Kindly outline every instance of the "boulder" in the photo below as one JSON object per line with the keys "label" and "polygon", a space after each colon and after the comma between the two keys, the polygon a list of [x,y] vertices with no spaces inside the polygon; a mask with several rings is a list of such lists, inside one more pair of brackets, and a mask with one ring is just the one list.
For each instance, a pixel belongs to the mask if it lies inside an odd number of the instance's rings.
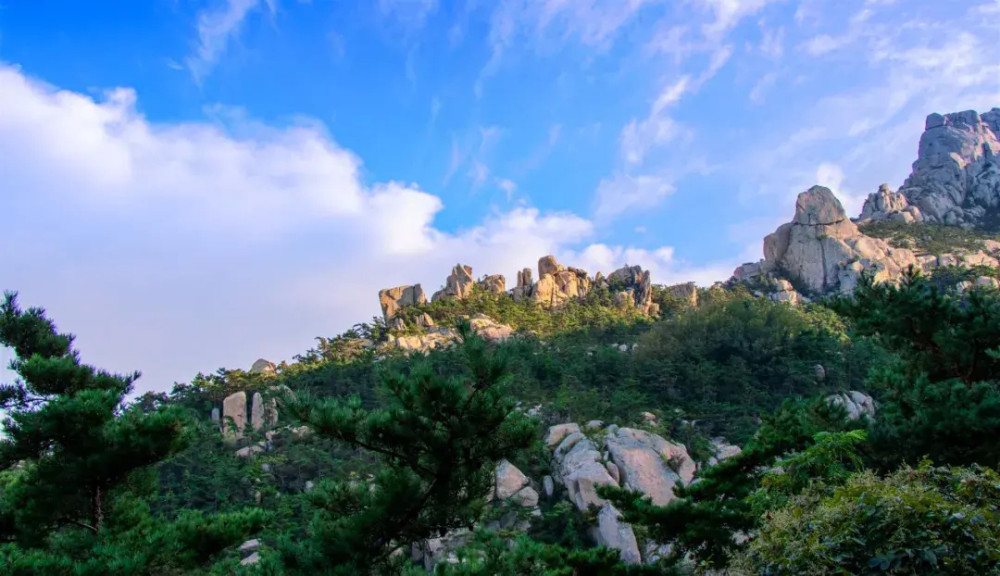
{"label": "boulder", "polygon": [[498,274],[487,276],[476,284],[482,290],[489,293],[502,294],[506,292],[506,287],[505,276]]}
{"label": "boulder", "polygon": [[555,425],[549,428],[544,439],[544,441],[547,447],[552,448],[556,447],[567,436],[571,434],[580,432],[580,428],[578,424],[574,423],[567,423],[563,424]]}
{"label": "boulder", "polygon": [[222,423],[224,433],[228,438],[233,440],[242,438],[247,419],[247,394],[243,391],[239,391],[228,396],[223,400]]}
{"label": "boulder", "polygon": [[679,300],[686,305],[693,307],[697,307],[698,303],[698,292],[697,285],[693,282],[687,282],[689,283],[673,285],[667,288],[667,292],[671,297]]}
{"label": "boulder", "polygon": [[538,271],[539,279],[547,275],[553,275],[565,269],[564,267],[558,263],[553,255],[548,255],[539,259],[538,264]]}
{"label": "boulder", "polygon": [[470,319],[470,326],[481,337],[488,342],[495,343],[503,341],[511,337],[514,333],[514,329],[507,325],[501,324],[482,314],[478,314]]}
{"label": "boulder", "polygon": [[220,420],[220,411],[218,407],[213,407],[211,411],[211,421],[214,422],[218,423]]}
{"label": "boulder", "polygon": [[612,549],[618,550],[623,564],[641,564],[641,558],[634,532],[630,525],[622,521],[620,514],[609,501],[602,505],[597,520],[597,526],[595,531],[594,538],[597,544]]}
{"label": "boulder", "polygon": [[260,557],[258,552],[253,552],[251,555],[241,560],[240,564],[244,566],[258,563],[260,561]]}
{"label": "boulder", "polygon": [[451,273],[446,279],[445,287],[432,295],[432,302],[445,298],[463,299],[469,296],[472,292],[475,281],[472,275],[472,268],[461,264],[456,264],[453,268]]}
{"label": "boulder", "polygon": [[877,406],[871,397],[858,391],[850,391],[850,392],[828,396],[825,400],[830,404],[842,406],[846,411],[850,420],[866,419],[870,419],[874,417],[877,409]]}
{"label": "boulder", "polygon": [[253,363],[249,373],[257,373],[267,375],[274,375],[276,371],[276,367],[275,364],[265,359],[259,359]]}
{"label": "boulder", "polygon": [[683,445],[674,444],[654,434],[639,429],[620,428],[613,434],[609,433],[606,438],[606,444],[611,457],[621,474],[621,480],[626,488],[644,493],[651,498],[654,504],[664,506],[674,499],[674,487],[679,484],[686,485],[691,483],[697,467]]}
{"label": "boulder", "polygon": [[547,498],[552,497],[554,493],[554,482],[551,476],[547,475],[543,477],[542,485],[544,493]]}
{"label": "boulder", "polygon": [[251,407],[251,423],[252,427],[256,432],[274,426],[277,422],[277,402],[275,398],[264,399],[262,395],[258,392],[254,392]]}
{"label": "boulder", "polygon": [[531,297],[533,288],[532,271],[530,268],[525,268],[517,273],[517,282],[516,286],[512,291],[512,296],[515,301],[520,301]]}
{"label": "boulder", "polygon": [[260,543],[258,539],[252,539],[244,542],[238,549],[241,552],[247,552],[251,551],[256,550],[260,547]]}
{"label": "boulder", "polygon": [[892,191],[887,184],[881,184],[877,192],[869,195],[863,206],[862,212],[858,219],[859,223],[881,220],[894,220],[908,223],[923,221],[923,216],[918,206],[910,206],[905,195],[901,193]]}
{"label": "boulder", "polygon": [[726,442],[724,438],[714,438],[711,440],[712,452],[712,457],[708,460],[707,464],[711,466],[714,465],[723,460],[740,454],[742,449],[738,446],[732,445]]}
{"label": "boulder", "polygon": [[[852,292],[863,273],[870,271],[878,281],[892,280],[901,276],[908,266],[917,264],[916,256],[910,250],[892,247],[886,241],[865,236],[846,215],[842,205],[829,189],[821,186],[814,186],[798,196],[792,222],[782,225],[764,240],[764,259],[757,266],[763,276],[772,275],[778,270],[809,293]],[[769,295],[773,300],[796,303],[803,297],[789,285],[785,287],[773,284]],[[751,277],[743,266],[738,271],[741,278]]]}
{"label": "boulder", "polygon": [[506,460],[502,460],[496,469],[495,476],[495,488],[496,498],[500,500],[505,500],[511,498],[523,488],[529,484],[529,479],[516,467]]}
{"label": "boulder", "polygon": [[379,299],[384,318],[388,321],[393,318],[400,309],[409,306],[426,304],[426,296],[420,284],[403,286],[379,290]]}
{"label": "boulder", "polygon": [[510,498],[513,503],[525,508],[533,508],[537,506],[539,501],[539,495],[536,490],[529,486],[526,486],[514,494]]}

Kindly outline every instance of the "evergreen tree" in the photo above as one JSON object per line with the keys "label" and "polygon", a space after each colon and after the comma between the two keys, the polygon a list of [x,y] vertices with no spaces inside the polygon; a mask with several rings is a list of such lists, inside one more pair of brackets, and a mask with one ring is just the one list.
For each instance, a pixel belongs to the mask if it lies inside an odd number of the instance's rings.
{"label": "evergreen tree", "polygon": [[409,543],[444,535],[448,530],[472,526],[482,513],[498,461],[529,445],[535,429],[530,420],[515,411],[515,401],[506,393],[509,378],[506,355],[491,349],[464,323],[459,326],[460,350],[466,363],[464,372],[449,376],[438,374],[425,358],[415,358],[408,373],[389,371],[382,374],[386,401],[382,408],[366,411],[358,398],[314,400],[302,397],[284,400],[284,410],[311,426],[318,436],[331,438],[380,457],[384,465],[371,481],[321,482],[307,495],[316,512],[304,535],[289,536],[281,545],[286,574],[380,574],[402,569],[409,556]]}
{"label": "evergreen tree", "polygon": [[888,469],[903,461],[915,465],[925,456],[939,463],[962,465],[977,463],[990,466],[1000,464],[1000,351],[1000,297],[995,290],[974,289],[963,294],[941,291],[925,277],[911,269],[898,286],[888,283],[876,284],[868,277],[860,284],[853,298],[837,302],[834,307],[854,320],[857,333],[876,337],[897,356],[896,360],[875,370],[869,382],[874,389],[881,390],[882,403],[871,439],[878,464]]}
{"label": "evergreen tree", "polygon": [[4,573],[49,575],[145,574],[171,567],[194,567],[219,550],[240,539],[262,522],[259,514],[206,517],[196,513],[183,514],[172,524],[154,519],[143,497],[150,491],[148,467],[184,447],[186,426],[178,411],[143,403],[129,407],[124,402],[139,374],[113,375],[82,363],[72,345],[74,336],[59,333],[41,308],[20,309],[15,293],[7,293],[0,309],[0,344],[12,348],[17,356],[10,366],[22,379],[0,387],[0,406],[7,415],[0,450],[0,564]]}

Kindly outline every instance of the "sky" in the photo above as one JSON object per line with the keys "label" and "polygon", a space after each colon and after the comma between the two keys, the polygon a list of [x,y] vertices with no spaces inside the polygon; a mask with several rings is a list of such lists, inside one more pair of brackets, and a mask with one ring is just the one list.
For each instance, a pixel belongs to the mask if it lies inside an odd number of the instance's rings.
{"label": "sky", "polygon": [[793,216],[795,195],[816,183],[832,188],[853,215],[883,181],[896,189],[909,172],[927,113],[1000,107],[1000,0],[143,0],[0,0],[0,289],[17,290],[24,305],[45,307],[62,331],[72,332],[85,362],[116,372],[143,371],[137,391],[162,390],[218,368],[247,368],[259,357],[279,362],[378,314],[378,289],[420,282],[429,293],[439,288],[455,263],[471,265],[475,276],[501,272],[509,279],[547,253],[593,273],[638,264],[651,270],[654,283],[725,281],[738,264],[762,257],[762,237]]}

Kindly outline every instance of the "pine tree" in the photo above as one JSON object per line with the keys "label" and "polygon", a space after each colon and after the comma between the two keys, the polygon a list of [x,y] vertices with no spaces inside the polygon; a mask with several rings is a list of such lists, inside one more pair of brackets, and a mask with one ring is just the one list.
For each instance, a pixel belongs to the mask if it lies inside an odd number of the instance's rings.
{"label": "pine tree", "polygon": [[408,559],[410,543],[443,535],[451,529],[472,527],[481,514],[492,484],[494,468],[499,460],[529,445],[535,429],[530,420],[515,411],[515,401],[506,393],[510,377],[505,353],[493,350],[464,323],[458,327],[465,370],[454,376],[439,375],[429,361],[415,356],[408,373],[387,372],[382,375],[387,401],[383,408],[366,411],[358,398],[317,400],[285,398],[283,411],[310,425],[318,436],[334,439],[382,459],[383,466],[370,483],[364,480],[320,483],[307,495],[316,513],[305,534],[288,537],[281,547],[285,570],[291,574],[383,574],[396,569]]}
{"label": "pine tree", "polygon": [[7,415],[0,450],[0,563],[9,574],[143,574],[162,566],[192,566],[243,536],[261,523],[260,513],[211,517],[186,513],[171,524],[154,519],[143,497],[150,491],[150,466],[177,452],[186,444],[185,423],[179,410],[142,404],[129,406],[124,402],[139,374],[114,375],[82,363],[72,345],[74,336],[60,333],[41,308],[20,309],[15,293],[6,293],[0,312],[0,344],[12,348],[16,356],[11,365],[21,380],[0,387],[0,407]]}
{"label": "pine tree", "polygon": [[874,336],[896,356],[896,360],[873,372],[869,385],[881,393],[881,407],[871,439],[879,466],[890,469],[902,461],[916,466],[925,456],[937,463],[961,465],[976,463],[991,466],[1000,464],[1000,306],[1000,297],[995,290],[974,289],[962,294],[942,291],[918,272],[910,270],[899,285],[874,283],[869,277],[861,283],[853,297],[836,303],[834,307],[853,320],[858,334]]}

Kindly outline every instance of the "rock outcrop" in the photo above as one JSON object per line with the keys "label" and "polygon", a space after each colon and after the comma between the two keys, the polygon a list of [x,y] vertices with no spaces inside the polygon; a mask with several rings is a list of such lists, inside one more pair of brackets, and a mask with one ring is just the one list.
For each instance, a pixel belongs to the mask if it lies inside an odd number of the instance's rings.
{"label": "rock outcrop", "polygon": [[917,158],[912,167],[912,172],[895,195],[884,195],[879,191],[877,198],[869,198],[861,218],[877,219],[895,217],[907,221],[907,213],[911,219],[943,224],[981,227],[997,224],[1000,216],[1000,107],[980,115],[972,110],[944,115],[931,113],[926,119],[924,132],[920,139]]}
{"label": "rock outcrop", "polygon": [[[516,301],[529,300],[547,308],[557,307],[571,300],[585,297],[596,286],[614,289],[614,303],[622,309],[633,309],[645,314],[655,315],[659,312],[658,305],[652,301],[652,286],[649,272],[638,266],[627,266],[613,272],[606,279],[599,272],[593,279],[582,269],[561,265],[552,254],[538,259],[538,281],[533,283],[533,271],[528,267],[518,272],[516,286],[507,291],[505,276],[497,274],[487,276],[478,282],[473,279],[471,266],[457,264],[446,280],[444,288],[434,293],[430,301],[453,298],[465,299],[476,289],[495,294],[507,294]],[[380,290],[379,295],[380,303],[389,328],[402,331],[408,328],[401,318],[394,318],[400,309],[409,306],[424,304],[426,300],[422,288],[418,284]],[[697,299],[696,289],[692,283],[679,289],[684,300]],[[432,325],[418,318],[417,325],[424,327]]]}
{"label": "rock outcrop", "polygon": [[251,373],[257,373],[267,375],[274,375],[276,372],[276,365],[268,360],[260,358],[253,363],[250,370]]}
{"label": "rock outcrop", "polygon": [[[632,527],[623,521],[618,511],[596,492],[601,485],[620,486],[643,493],[658,505],[667,504],[675,498],[673,491],[677,485],[689,485],[694,481],[696,466],[684,446],[670,442],[655,434],[637,428],[623,428],[613,425],[604,427],[598,420],[586,423],[586,435],[576,423],[559,424],[549,428],[544,440],[551,451],[554,481],[565,486],[567,499],[581,511],[595,505],[599,510],[596,525],[592,527],[591,534],[596,543],[619,550],[622,560],[628,563],[640,563],[643,559]],[[738,453],[738,448],[730,446],[719,439],[716,457],[720,459]]]}
{"label": "rock outcrop", "polygon": [[222,420],[223,431],[226,437],[232,440],[242,439],[247,419],[247,394],[243,390],[227,396],[223,401]]}
{"label": "rock outcrop", "polygon": [[472,292],[475,281],[472,275],[472,268],[458,263],[452,270],[451,274],[446,279],[445,288],[434,293],[431,299],[432,302],[445,298],[463,299],[469,296]]}
{"label": "rock outcrop", "polygon": [[831,395],[825,399],[829,404],[841,406],[845,409],[850,420],[867,419],[874,418],[877,408],[876,404],[872,397],[863,393],[856,391],[851,391],[846,393]]}
{"label": "rock outcrop", "polygon": [[[793,221],[782,225],[764,240],[764,261],[740,266],[734,274],[736,279],[753,281],[762,277],[769,278],[784,276],[810,293],[819,294],[837,291],[850,292],[856,287],[862,273],[870,272],[880,281],[897,278],[911,265],[917,265],[915,254],[908,249],[891,247],[886,241],[864,235],[847,216],[842,205],[829,189],[821,186],[814,186],[798,196]],[[786,293],[789,301],[797,300],[789,286],[777,290]]]}
{"label": "rock outcrop", "polygon": [[[457,332],[450,328],[431,325],[423,334],[417,334],[401,335],[394,338],[393,343],[396,347],[408,352],[423,352],[440,347],[453,345],[457,338]],[[495,343],[503,341],[512,336],[515,332],[512,327],[498,322],[482,314],[477,314],[469,318],[470,326],[476,333],[488,342]]]}
{"label": "rock outcrop", "polygon": [[422,304],[426,303],[426,296],[420,284],[403,286],[379,290],[379,299],[384,318],[388,321],[394,317],[398,310],[404,307]]}
{"label": "rock outcrop", "polygon": [[901,192],[893,192],[887,184],[882,184],[877,192],[870,194],[864,203],[861,215],[858,219],[859,223],[882,220],[888,220],[901,221],[907,223],[923,221],[923,215],[918,207],[909,205],[907,198]]}

